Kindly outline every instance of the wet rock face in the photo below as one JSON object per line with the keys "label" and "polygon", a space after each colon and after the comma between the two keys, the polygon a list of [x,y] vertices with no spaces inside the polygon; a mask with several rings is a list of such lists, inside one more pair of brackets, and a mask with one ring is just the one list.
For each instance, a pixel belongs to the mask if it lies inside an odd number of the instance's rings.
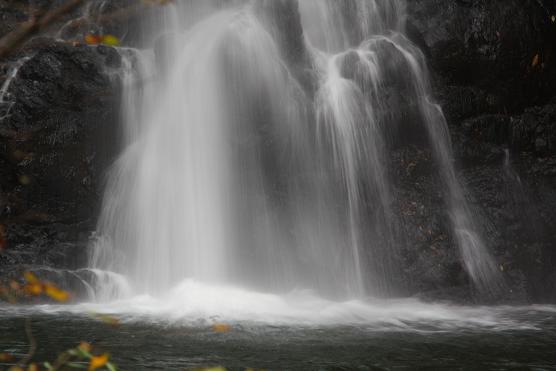
{"label": "wet rock face", "polygon": [[475,198],[475,202],[482,208],[488,231],[490,245],[498,257],[499,266],[508,281],[509,295],[522,291],[523,301],[538,302],[552,302],[556,300],[555,272],[553,267],[556,262],[556,252],[553,247],[556,236],[553,226],[556,221],[556,214],[553,209],[556,205],[555,176],[540,175],[548,168],[554,169],[556,161],[535,159],[523,154],[511,156],[511,154],[506,158],[501,156],[500,161],[465,169],[462,174]]}
{"label": "wet rock face", "polygon": [[541,107],[535,107],[527,109],[522,115],[514,118],[512,123],[510,141],[510,146],[516,150],[523,150],[535,153],[539,157],[547,157],[556,155],[556,98],[550,103]]}
{"label": "wet rock face", "polygon": [[296,78],[310,95],[314,94],[316,89],[316,75],[313,69],[311,57],[307,49],[304,36],[298,2],[294,0],[261,0],[255,4],[257,13],[265,23],[269,25],[270,31],[273,37],[277,42],[280,53],[289,66]]}
{"label": "wet rock face", "polygon": [[[103,175],[112,159],[118,135],[118,87],[109,76],[111,70],[119,66],[119,55],[113,48],[74,46],[50,41],[38,48],[20,68],[8,91],[12,105],[9,116],[0,121],[0,224],[6,225],[8,245],[6,253],[0,256],[0,270],[7,265],[28,264],[42,264],[62,267],[82,264],[88,235],[94,227],[94,220],[100,201]],[[73,247],[76,254],[69,253]]]}
{"label": "wet rock face", "polygon": [[404,278],[402,285],[407,291],[406,295],[415,295],[425,299],[442,298],[446,300],[467,301],[472,299],[471,285],[468,276],[463,267],[456,243],[452,238],[452,227],[441,187],[442,181],[437,173],[431,151],[420,146],[409,145],[404,147],[391,150],[391,162],[389,167],[395,187],[396,196],[393,207],[395,213],[400,219],[400,236],[404,236],[404,240],[399,241],[400,245],[399,259],[401,272]]}
{"label": "wet rock face", "polygon": [[489,245],[495,253],[501,269],[505,274],[510,288],[509,297],[516,297],[523,301],[543,302],[556,300],[554,282],[556,255],[554,244],[556,240],[556,230],[552,227],[556,221],[556,153],[554,146],[556,122],[554,102],[541,106],[529,108],[520,114],[512,115],[502,113],[494,114],[483,114],[464,120],[451,122],[456,156],[461,168],[460,174],[467,186],[469,197],[474,203],[477,210],[482,210],[481,220],[486,227]]}
{"label": "wet rock face", "polygon": [[292,0],[263,0],[256,4],[258,13],[271,25],[273,36],[279,42],[279,46],[284,57],[290,64],[294,65],[306,63],[308,57],[304,39],[298,3]]}
{"label": "wet rock face", "polygon": [[[556,24],[550,19],[556,12],[556,3],[548,0],[408,0],[408,34],[424,50],[435,81],[435,95],[442,105],[451,127],[456,158],[460,166],[460,176],[468,192],[468,197],[479,214],[487,241],[495,255],[510,287],[506,300],[542,302],[555,300],[554,274],[556,234],[551,226],[556,222],[556,171],[555,130],[556,123],[554,94],[556,81],[556,53]],[[458,264],[436,266],[425,259],[418,264],[408,266],[418,272],[435,271],[442,273],[445,279],[457,271]],[[425,291],[432,290],[439,281],[418,280]],[[462,278],[455,281],[456,287],[466,287]],[[417,244],[418,250],[427,251],[426,245]],[[462,299],[467,289],[455,295]]]}
{"label": "wet rock face", "polygon": [[467,91],[467,101],[478,101],[478,109],[489,110],[491,114],[499,111],[518,112],[528,106],[545,102],[547,97],[552,96],[556,82],[556,24],[550,18],[556,12],[553,1],[531,0],[450,0],[408,0],[408,33],[424,50],[429,57],[431,67],[445,84],[451,87],[452,92],[446,92],[448,103],[457,102],[457,95],[465,92],[452,87],[473,87]]}

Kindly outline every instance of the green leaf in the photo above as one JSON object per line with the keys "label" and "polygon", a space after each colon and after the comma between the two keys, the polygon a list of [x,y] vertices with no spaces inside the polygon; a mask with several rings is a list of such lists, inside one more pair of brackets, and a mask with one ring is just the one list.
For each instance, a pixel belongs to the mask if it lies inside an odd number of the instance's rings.
{"label": "green leaf", "polygon": [[76,352],[77,351],[79,356],[83,358],[90,359],[93,357],[92,354],[85,350],[81,348],[76,348]]}

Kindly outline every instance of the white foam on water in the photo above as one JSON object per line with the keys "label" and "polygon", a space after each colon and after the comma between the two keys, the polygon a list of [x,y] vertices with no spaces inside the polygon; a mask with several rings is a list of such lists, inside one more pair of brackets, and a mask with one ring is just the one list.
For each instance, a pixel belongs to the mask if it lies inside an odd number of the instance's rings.
{"label": "white foam on water", "polygon": [[493,307],[470,307],[436,303],[425,303],[416,299],[379,300],[373,299],[338,302],[320,297],[309,291],[294,291],[283,295],[255,292],[232,286],[217,286],[186,279],[168,292],[160,296],[141,295],[106,303],[82,303],[71,305],[49,305],[9,307],[0,308],[0,317],[35,314],[60,315],[90,315],[94,318],[99,315],[108,315],[116,317],[123,323],[144,323],[177,326],[190,326],[209,325],[214,323],[247,324],[257,327],[274,326],[297,327],[328,327],[351,326],[376,331],[450,332],[464,329],[496,331],[521,330],[542,330],[541,320],[556,316],[556,306],[538,306],[516,307],[505,306]]}

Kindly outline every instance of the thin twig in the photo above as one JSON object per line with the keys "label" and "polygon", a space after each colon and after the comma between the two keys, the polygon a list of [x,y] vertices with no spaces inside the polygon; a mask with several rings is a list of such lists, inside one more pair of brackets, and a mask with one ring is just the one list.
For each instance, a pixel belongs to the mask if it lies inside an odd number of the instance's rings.
{"label": "thin twig", "polygon": [[136,4],[120,9],[108,14],[103,14],[96,17],[84,16],[71,20],[68,24],[64,26],[64,29],[69,29],[71,30],[76,29],[93,21],[96,24],[104,24],[120,20],[125,20],[147,8],[149,5],[141,3],[140,4]]}
{"label": "thin twig", "polygon": [[71,356],[68,352],[64,352],[59,356],[54,364],[51,369],[51,371],[56,371],[60,370],[63,366],[67,364],[67,362],[71,360]]}
{"label": "thin twig", "polygon": [[35,337],[33,336],[32,329],[31,319],[26,317],[25,322],[25,331],[28,339],[29,345],[29,350],[27,354],[18,362],[18,366],[20,367],[24,367],[31,361],[35,354],[37,349],[37,343]]}
{"label": "thin twig", "polygon": [[80,6],[87,0],[71,0],[55,9],[51,10],[39,15],[35,14],[30,17],[29,20],[23,23],[15,30],[9,33],[0,39],[0,59],[5,58],[16,51],[27,41],[33,36],[42,31],[67,14],[78,8]]}

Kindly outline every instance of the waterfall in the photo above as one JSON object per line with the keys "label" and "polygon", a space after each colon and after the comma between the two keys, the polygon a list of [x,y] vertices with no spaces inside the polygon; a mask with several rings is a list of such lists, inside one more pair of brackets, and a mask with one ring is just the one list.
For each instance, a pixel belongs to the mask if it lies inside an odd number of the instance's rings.
{"label": "waterfall", "polygon": [[[218,285],[232,284],[266,292],[287,292],[298,287],[336,298],[395,295],[398,291],[401,222],[392,205],[396,196],[389,168],[389,142],[408,126],[425,134],[439,173],[455,240],[467,272],[480,291],[494,295],[504,286],[496,265],[484,241],[455,170],[449,132],[441,108],[433,102],[423,53],[404,36],[405,2],[401,0],[262,0],[254,1],[183,1],[168,6],[154,22],[151,51],[127,52],[123,86],[142,86],[124,89],[124,151],[110,173],[91,258],[91,268],[125,275],[135,293],[162,294],[189,278]],[[288,49],[288,43],[295,43],[295,28],[277,27],[278,22],[294,22],[297,14],[302,33],[296,48]],[[117,292],[111,286],[105,292]]]}

